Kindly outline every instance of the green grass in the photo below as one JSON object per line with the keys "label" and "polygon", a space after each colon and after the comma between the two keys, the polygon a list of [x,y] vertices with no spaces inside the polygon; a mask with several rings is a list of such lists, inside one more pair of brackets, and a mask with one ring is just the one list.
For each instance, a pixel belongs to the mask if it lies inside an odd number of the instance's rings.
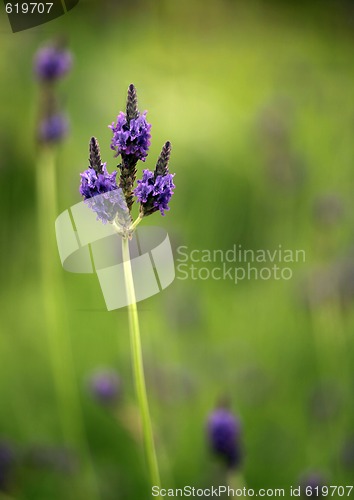
{"label": "green grass", "polygon": [[[353,228],[352,203],[354,143],[352,139],[354,93],[353,38],[342,7],[326,7],[318,14],[311,5],[297,8],[252,3],[216,2],[164,2],[143,7],[139,12],[124,8],[102,13],[97,5],[83,3],[66,16],[42,28],[14,35],[1,34],[0,133],[2,187],[1,206],[2,222],[0,373],[0,435],[16,443],[20,455],[32,443],[63,444],[62,433],[41,305],[36,219],[34,123],[38,95],[31,68],[33,53],[41,42],[58,32],[67,34],[75,57],[74,72],[59,86],[73,127],[68,141],[60,147],[57,168],[59,213],[80,200],[78,192],[79,173],[87,167],[88,139],[95,134],[110,171],[116,166],[109,147],[110,133],[107,126],[124,106],[127,84],[136,83],[141,111],[147,109],[152,128],[152,146],[146,165],[152,167],[165,139],[173,143],[171,167],[176,174],[176,192],[167,217],[151,216],[145,223],[167,228],[175,247],[228,249],[235,243],[247,248],[297,248],[306,250],[306,262],[295,267],[292,281],[240,282],[176,280],[168,289],[138,305],[148,388],[163,486],[204,485],[219,474],[205,442],[205,419],[220,397],[227,395],[242,421],[245,459],[242,471],[249,487],[290,487],[305,469],[322,469],[332,484],[350,484],[352,470],[344,469],[339,460],[342,444],[353,432],[353,378],[350,368],[353,362],[353,296],[342,309],[334,298],[309,310],[304,297],[309,274],[320,265],[330,266],[351,252]],[[85,428],[103,499],[149,498],[148,481],[141,449],[113,413],[97,406],[89,397],[84,383],[92,370],[105,365],[115,368],[124,382],[121,409],[135,403],[126,310],[106,311],[96,276],[62,273],[67,315]],[[86,498],[82,485],[86,483],[82,466],[71,476],[21,465],[14,475],[12,497],[28,500]],[[313,221],[313,201],[327,192],[335,192],[344,204],[344,216],[331,228],[322,228]],[[335,411],[328,419],[317,420],[309,410],[312,394],[322,385],[334,387]],[[280,170],[274,171],[274,158],[280,158]],[[75,451],[82,462],[85,448]]]}

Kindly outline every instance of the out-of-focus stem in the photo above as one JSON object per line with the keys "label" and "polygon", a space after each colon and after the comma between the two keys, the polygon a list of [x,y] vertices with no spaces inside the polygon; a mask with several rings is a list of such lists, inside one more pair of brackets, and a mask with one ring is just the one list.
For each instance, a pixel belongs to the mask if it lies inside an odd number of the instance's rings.
{"label": "out-of-focus stem", "polygon": [[86,497],[94,499],[99,497],[94,471],[87,444],[79,398],[72,351],[66,319],[66,312],[59,260],[57,253],[54,225],[57,214],[57,197],[55,163],[55,153],[51,147],[42,147],[38,154],[37,173],[37,198],[40,274],[43,310],[40,314],[43,319],[43,325],[47,335],[49,351],[57,395],[58,411],[65,441],[69,444],[74,444],[82,449],[85,454],[84,460],[89,479],[89,485],[87,485]]}
{"label": "out-of-focus stem", "polygon": [[[232,489],[235,490],[242,490],[247,489],[247,487],[246,482],[242,473],[238,471],[227,471],[226,476],[226,485]],[[247,497],[247,493],[246,495],[242,495],[239,497]]]}

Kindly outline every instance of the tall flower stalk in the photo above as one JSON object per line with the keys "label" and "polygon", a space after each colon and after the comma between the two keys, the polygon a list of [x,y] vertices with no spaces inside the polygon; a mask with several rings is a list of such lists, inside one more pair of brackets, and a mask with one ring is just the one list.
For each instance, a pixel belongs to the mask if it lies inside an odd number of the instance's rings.
{"label": "tall flower stalk", "polygon": [[124,272],[127,297],[129,303],[128,309],[131,349],[136,393],[140,411],[146,460],[151,480],[152,485],[160,486],[160,478],[155,448],[149,408],[146,387],[144,372],[139,320],[131,264],[129,248],[129,239],[126,237],[122,239],[122,251],[124,263]]}
{"label": "tall flower stalk", "polygon": [[[85,452],[84,463],[88,478],[85,490],[87,498],[98,498],[96,480],[87,444],[77,389],[72,348],[66,325],[64,293],[61,283],[61,276],[54,256],[57,252],[53,224],[57,216],[56,152],[56,145],[63,140],[68,130],[68,121],[60,109],[56,86],[58,81],[71,69],[72,59],[70,52],[60,46],[50,45],[39,50],[36,55],[34,64],[35,74],[40,86],[40,110],[36,136],[38,145],[36,173],[40,274],[43,302],[43,312],[44,326],[47,333],[49,350],[58,403],[58,408],[64,440],[69,444],[75,443]],[[78,484],[78,490],[83,488]]]}
{"label": "tall flower stalk", "polygon": [[[171,151],[171,142],[165,142],[154,171],[144,169],[142,178],[136,182],[138,160],[145,161],[149,151],[151,126],[146,119],[146,112],[139,113],[135,86],[131,84],[128,89],[126,112],[119,113],[117,120],[110,125],[112,132],[111,148],[121,160],[118,166],[119,172],[108,173],[106,163],[102,162],[97,139],[91,137],[89,151],[89,166],[81,175],[80,192],[88,206],[96,213],[98,220],[111,224],[122,239],[122,251],[126,293],[127,297],[132,360],[136,394],[140,412],[145,455],[152,486],[161,486],[145,381],[139,320],[129,246],[129,242],[141,220],[159,210],[163,216],[169,208],[168,204],[173,194],[174,185],[173,180],[174,174],[169,173],[168,165]],[[132,212],[133,205],[136,200],[139,204],[139,213],[134,221]]]}

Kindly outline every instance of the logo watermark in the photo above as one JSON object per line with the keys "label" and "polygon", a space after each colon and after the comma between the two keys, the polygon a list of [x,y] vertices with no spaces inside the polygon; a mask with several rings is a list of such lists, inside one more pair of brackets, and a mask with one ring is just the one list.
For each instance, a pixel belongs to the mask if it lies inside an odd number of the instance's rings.
{"label": "logo watermark", "polygon": [[163,488],[154,485],[151,491],[152,497],[203,497],[237,497],[241,498],[250,497],[300,497],[319,497],[326,496],[349,497],[353,490],[353,485],[347,485],[339,486],[335,485],[327,486],[314,486],[310,485],[304,486],[290,486],[287,488],[261,488],[257,490],[243,486],[233,488],[233,487],[223,485],[215,486],[211,486],[207,488],[199,488],[189,485],[187,485],[182,488]]}
{"label": "logo watermark", "polygon": [[[90,209],[94,205],[102,211],[107,212],[109,203],[113,196],[114,191],[90,199],[91,204],[81,202],[73,206],[59,215],[55,223],[57,242],[60,258],[64,269],[73,273],[96,273],[108,310],[113,310],[129,305],[125,287],[123,258],[122,253],[122,237],[110,223],[103,224],[101,220],[97,220],[97,213]],[[154,226],[137,228],[130,240],[129,245],[133,277],[137,303],[160,292],[172,283],[175,277],[175,270],[172,251],[168,234],[164,229]]]}
{"label": "logo watermark", "polygon": [[227,250],[219,249],[191,249],[187,246],[181,246],[177,247],[176,269],[177,279],[182,280],[230,280],[237,285],[240,281],[251,280],[259,280],[263,281],[274,280],[290,280],[293,276],[293,268],[296,263],[305,263],[306,257],[305,250],[299,249],[285,249],[280,243],[275,249],[246,249],[240,244],[235,244]]}
{"label": "logo watermark", "polygon": [[[269,489],[262,488],[258,490],[244,486],[243,487],[233,488],[229,486],[222,485],[205,488],[199,488],[187,485],[182,488],[161,488],[157,486],[152,486],[152,497],[200,497],[204,498],[207,497],[253,497],[255,496],[260,497],[285,497],[285,488],[267,488]],[[292,496],[293,488],[290,491]]]}
{"label": "logo watermark", "polygon": [[[227,280],[236,284],[248,280],[275,281],[292,279],[294,265],[306,262],[305,250],[284,248],[281,244],[272,249],[246,249],[240,244],[235,244],[229,249],[196,249],[183,245],[176,248],[176,262],[174,262],[169,236],[164,229],[153,226],[144,226],[129,234],[129,248],[137,303],[158,293],[171,284],[175,278],[182,280]],[[81,202],[60,214],[56,221],[56,235],[60,259],[65,270],[75,273],[96,273],[108,310],[113,310],[129,305],[125,287],[123,255],[122,254],[122,237],[127,237],[125,227],[129,229],[131,223],[129,212],[118,202],[121,198],[120,190],[115,190]]]}

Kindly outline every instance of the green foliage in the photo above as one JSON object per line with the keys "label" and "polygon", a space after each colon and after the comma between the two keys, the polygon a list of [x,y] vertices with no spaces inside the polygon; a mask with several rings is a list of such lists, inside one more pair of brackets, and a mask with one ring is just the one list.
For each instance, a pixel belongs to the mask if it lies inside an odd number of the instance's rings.
{"label": "green foliage", "polygon": [[[166,138],[173,142],[170,171],[175,173],[176,191],[165,219],[156,214],[145,222],[166,227],[175,246],[226,250],[237,244],[249,249],[305,249],[307,262],[294,265],[291,281],[248,281],[176,280],[167,290],[139,305],[146,373],[163,484],[167,486],[206,485],[217,473],[205,441],[205,418],[221,397],[228,397],[243,423],[245,458],[243,472],[249,487],[290,487],[305,469],[323,470],[332,484],[349,484],[353,474],[340,463],[342,445],[353,432],[354,409],[353,404],[353,286],[349,272],[340,273],[344,261],[351,258],[354,169],[354,95],[353,36],[344,7],[325,7],[318,17],[307,4],[295,11],[288,7],[226,1],[144,3],[134,8],[83,3],[67,15],[42,28],[13,35],[1,35],[0,75],[1,223],[2,257],[1,261],[0,410],[0,434],[16,444],[20,454],[33,443],[63,444],[45,326],[41,312],[36,218],[34,126],[38,97],[31,67],[32,55],[50,31],[67,34],[76,65],[61,89],[71,122],[71,136],[58,153],[57,172],[60,212],[79,201],[79,172],[87,168],[87,147],[92,134],[99,139],[103,161],[107,161],[109,171],[115,167],[108,127],[124,104],[127,86],[132,82],[138,87],[141,111],[147,107],[152,128],[152,147],[145,165],[152,168]],[[88,444],[75,449],[80,464],[90,452],[103,499],[149,498],[148,482],[135,432],[125,426],[124,409],[135,405],[131,368],[126,310],[107,312],[95,277],[63,273],[67,314],[84,424]],[[13,496],[28,500],[87,499],[85,472],[80,467],[70,476],[57,471],[34,471],[22,461],[13,477]],[[102,408],[92,401],[85,386],[86,377],[99,365],[115,368],[123,382],[123,398],[115,410]],[[320,198],[332,192],[343,208],[330,224],[313,209]],[[338,283],[326,275],[328,268],[337,273]]]}

